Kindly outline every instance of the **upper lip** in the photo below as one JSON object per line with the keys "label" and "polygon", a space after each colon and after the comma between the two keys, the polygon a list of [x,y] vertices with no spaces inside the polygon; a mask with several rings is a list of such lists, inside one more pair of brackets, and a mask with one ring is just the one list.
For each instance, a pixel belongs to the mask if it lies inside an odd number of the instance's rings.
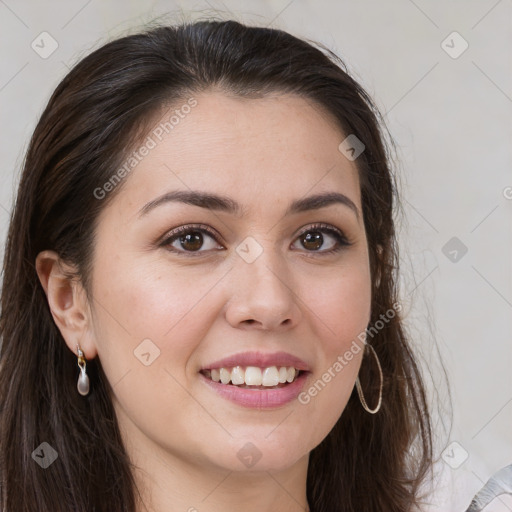
{"label": "upper lip", "polygon": [[301,359],[291,354],[284,352],[265,353],[261,352],[252,351],[235,354],[205,365],[200,370],[223,368],[231,368],[237,366],[254,366],[264,368],[273,366],[282,367],[282,366],[293,367],[299,370],[309,371],[309,365]]}

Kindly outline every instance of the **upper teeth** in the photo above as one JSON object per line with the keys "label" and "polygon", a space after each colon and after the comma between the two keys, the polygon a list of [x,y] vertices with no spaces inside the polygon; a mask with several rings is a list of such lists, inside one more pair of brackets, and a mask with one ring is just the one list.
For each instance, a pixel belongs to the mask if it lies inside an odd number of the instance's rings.
{"label": "upper teeth", "polygon": [[210,370],[210,377],[213,381],[225,384],[243,385],[266,386],[275,386],[280,383],[291,382],[295,379],[299,371],[292,367],[279,367],[274,366],[263,368],[252,366],[244,367],[240,366],[236,366],[232,368],[215,368]]}

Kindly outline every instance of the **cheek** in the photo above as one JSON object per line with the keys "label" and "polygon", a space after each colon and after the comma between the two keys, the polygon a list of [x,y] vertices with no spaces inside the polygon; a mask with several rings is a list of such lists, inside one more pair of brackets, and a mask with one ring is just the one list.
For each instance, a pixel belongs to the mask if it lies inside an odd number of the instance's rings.
{"label": "cheek", "polygon": [[[338,272],[333,272],[329,279],[317,280],[318,286],[315,292],[306,292],[307,303],[310,308],[318,330],[317,335],[319,340],[322,340],[324,353],[331,360],[347,350],[351,343],[355,339],[365,330],[370,319],[371,309],[371,284],[368,266],[361,265],[348,267]],[[312,279],[308,290],[315,290]]]}
{"label": "cheek", "polygon": [[208,295],[217,281],[211,273],[196,274],[160,264],[145,263],[137,266],[126,256],[112,259],[116,264],[98,264],[94,283],[97,324],[96,334],[98,345],[98,354],[110,381],[115,382],[130,369],[139,372],[147,368],[145,364],[151,360],[152,376],[165,368],[170,368],[172,372],[184,371],[187,360],[208,331],[207,310]]}
{"label": "cheek", "polygon": [[321,352],[314,376],[299,397],[299,401],[305,408],[308,417],[318,419],[314,442],[320,442],[332,428],[342,413],[351,395],[362,359],[364,334],[369,322],[371,309],[371,284],[369,270],[365,265],[351,267],[336,273],[331,280],[323,280],[322,292],[311,294],[307,303],[311,310],[312,325],[316,326],[316,338],[322,344],[318,351]]}
{"label": "cheek", "polygon": [[211,273],[196,273],[172,269],[168,266],[147,263],[136,268],[124,263],[122,258],[118,258],[115,265],[98,265],[103,271],[96,274],[96,313],[99,327],[97,331],[98,355],[106,375],[113,389],[113,399],[119,414],[123,415],[125,427],[133,421],[150,437],[155,435],[155,424],[166,425],[160,432],[162,443],[171,438],[182,439],[186,418],[197,416],[199,408],[187,390],[187,365],[211,326],[213,310],[209,305],[214,298],[215,284],[219,278]]}

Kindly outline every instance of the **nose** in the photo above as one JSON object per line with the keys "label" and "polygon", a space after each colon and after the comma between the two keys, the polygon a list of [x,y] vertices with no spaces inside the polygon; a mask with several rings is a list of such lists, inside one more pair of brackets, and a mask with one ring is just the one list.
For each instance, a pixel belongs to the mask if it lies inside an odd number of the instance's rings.
{"label": "nose", "polygon": [[234,328],[253,328],[263,330],[284,330],[289,329],[298,324],[302,315],[300,306],[301,299],[292,274],[288,268],[286,262],[271,249],[266,248],[257,259],[249,263],[239,256],[235,257],[235,267],[231,273],[231,295],[226,308],[226,319]]}

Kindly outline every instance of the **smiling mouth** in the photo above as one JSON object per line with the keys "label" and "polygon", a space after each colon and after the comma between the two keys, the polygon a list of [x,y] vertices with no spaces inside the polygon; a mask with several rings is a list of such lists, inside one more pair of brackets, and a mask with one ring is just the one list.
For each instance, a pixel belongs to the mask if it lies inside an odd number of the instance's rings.
{"label": "smiling mouth", "polygon": [[296,369],[292,366],[288,367],[284,366],[279,367],[275,366],[262,368],[253,366],[237,366],[233,367],[226,367],[207,369],[201,370],[201,374],[212,381],[223,384],[245,389],[276,389],[284,387],[296,380],[304,371]]}

